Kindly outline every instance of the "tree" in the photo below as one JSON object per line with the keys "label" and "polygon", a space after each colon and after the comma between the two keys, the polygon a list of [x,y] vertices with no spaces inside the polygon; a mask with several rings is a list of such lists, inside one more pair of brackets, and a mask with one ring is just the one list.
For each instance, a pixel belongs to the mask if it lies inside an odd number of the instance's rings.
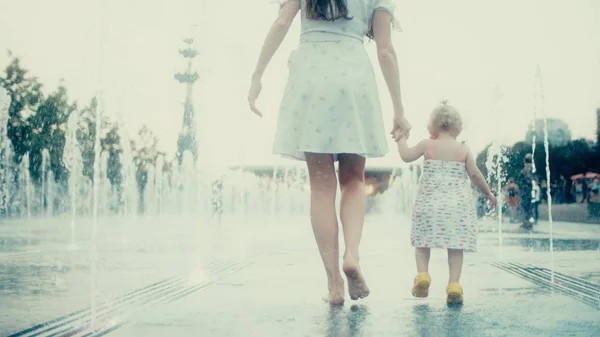
{"label": "tree", "polygon": [[599,106],[596,110],[596,150],[599,156],[600,154],[600,108]]}
{"label": "tree", "polygon": [[35,181],[41,179],[42,150],[47,149],[50,154],[50,168],[54,173],[54,177],[58,182],[68,177],[68,173],[62,160],[64,148],[66,141],[65,133],[67,129],[67,122],[70,115],[76,108],[76,104],[69,104],[65,86],[60,86],[57,90],[41,102],[35,114],[29,118],[30,122],[33,127],[33,133],[30,151],[30,160],[32,172],[32,177]]}
{"label": "tree", "polygon": [[488,158],[488,154],[492,145],[491,143],[487,145],[486,146],[481,152],[477,154],[476,159],[476,163],[478,167],[481,171],[484,176],[488,176],[488,171],[486,163],[487,163]]}
{"label": "tree", "polygon": [[119,133],[119,129],[116,123],[108,126],[110,129],[101,140],[102,152],[108,152],[107,176],[112,185],[120,187],[122,184],[123,175],[122,174],[122,164],[120,160],[120,156],[122,152],[121,139]]}
{"label": "tree", "polygon": [[144,199],[144,193],[148,180],[148,169],[156,166],[156,162],[159,155],[165,155],[158,150],[158,138],[145,124],[139,130],[137,139],[130,142],[134,157],[134,163],[136,166],[136,178],[139,194],[140,210],[143,211]]}
{"label": "tree", "polygon": [[[96,119],[96,115],[98,107],[98,103],[96,98],[92,98],[89,105],[79,111],[77,137],[83,160],[83,174],[93,182],[95,153]],[[100,129],[101,134],[100,137],[101,152],[108,152],[107,176],[112,186],[120,187],[122,183],[122,164],[120,160],[120,156],[123,151],[119,132],[119,128],[117,124],[104,117]]]}
{"label": "tree", "polygon": [[28,71],[22,67],[18,58],[14,58],[5,70],[5,75],[0,78],[0,86],[7,90],[10,96],[9,118],[7,128],[7,135],[11,140],[15,153],[15,160],[19,162],[24,154],[30,153],[30,168],[32,180],[37,183],[41,180],[42,164],[42,150],[47,149],[50,154],[50,168],[53,172],[56,179],[60,181],[67,172],[62,160],[65,142],[66,123],[70,115],[76,108],[76,104],[70,104],[68,100],[67,89],[62,85],[54,92],[47,97],[42,94],[42,86],[35,77],[27,77]]}
{"label": "tree", "polygon": [[28,153],[31,147],[33,132],[35,128],[28,119],[34,112],[38,105],[43,99],[43,95],[41,90],[42,86],[36,78],[28,77],[28,71],[22,67],[18,58],[13,58],[11,62],[5,70],[4,76],[0,77],[0,84],[8,93],[10,97],[10,102],[8,111],[7,134],[12,143],[15,154],[15,161],[19,164],[24,154]]}
{"label": "tree", "polygon": [[[594,142],[584,139],[573,140],[561,145],[553,145],[549,146],[550,179],[550,183],[559,181],[561,176],[565,178],[567,182],[567,191],[570,187],[572,182],[569,177],[577,174],[581,174],[590,171],[596,172],[600,166],[600,151],[596,151]],[[532,152],[532,144],[524,142],[516,142],[506,153],[506,160],[502,168],[508,178],[512,177],[516,178],[523,167],[523,160],[525,155]],[[539,179],[546,179],[546,149],[542,146],[537,146],[533,159],[537,174]],[[487,154],[490,148],[489,144],[482,152],[477,155],[477,164],[484,174],[489,177],[486,166]]]}
{"label": "tree", "polygon": [[87,177],[91,181],[93,181],[94,167],[94,157],[95,153],[94,146],[96,131],[96,114],[98,103],[96,98],[92,98],[88,106],[79,111],[78,121],[77,140],[78,141],[82,157],[83,165],[83,175]]}

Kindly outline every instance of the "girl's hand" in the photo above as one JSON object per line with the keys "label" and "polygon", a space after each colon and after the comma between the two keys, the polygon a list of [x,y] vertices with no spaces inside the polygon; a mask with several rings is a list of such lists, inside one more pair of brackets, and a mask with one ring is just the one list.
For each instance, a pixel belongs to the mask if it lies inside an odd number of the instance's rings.
{"label": "girl's hand", "polygon": [[262,84],[260,79],[257,79],[253,78],[252,80],[250,89],[248,95],[248,100],[251,111],[253,112],[260,117],[262,117],[263,116],[261,111],[257,109],[256,105],[256,101],[262,89]]}
{"label": "girl's hand", "polygon": [[407,135],[400,130],[399,128],[394,129],[396,130],[392,130],[392,137],[395,142],[400,142],[401,140],[406,141],[407,139]]}
{"label": "girl's hand", "polygon": [[497,205],[497,201],[495,197],[491,192],[490,194],[486,195],[486,197],[488,200],[490,204],[491,209],[495,209]]}

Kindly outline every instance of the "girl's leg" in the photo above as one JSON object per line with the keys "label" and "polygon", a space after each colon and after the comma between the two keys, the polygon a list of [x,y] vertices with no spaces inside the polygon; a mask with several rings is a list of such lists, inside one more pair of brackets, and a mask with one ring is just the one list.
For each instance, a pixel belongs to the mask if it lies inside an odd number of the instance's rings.
{"label": "girl's leg", "polygon": [[463,260],[463,249],[448,249],[449,278],[449,283],[446,289],[447,296],[446,301],[448,305],[463,305],[463,291],[462,287],[459,283],[462,270]]}
{"label": "girl's leg", "polygon": [[427,273],[430,259],[430,248],[415,248],[415,256],[416,260],[417,270],[420,273]]}
{"label": "girl's leg", "polygon": [[341,304],[344,300],[344,286],[342,277],[340,272],[339,259],[338,227],[335,206],[335,200],[337,184],[332,154],[318,154],[306,153],[306,157],[309,174],[311,193],[311,203],[310,210],[312,227],[325,269],[327,275],[329,292],[328,299],[329,303],[334,304]]}
{"label": "girl's leg", "polygon": [[414,281],[412,292],[413,296],[420,298],[424,298],[428,296],[429,288],[431,283],[431,279],[428,273],[428,268],[430,257],[430,248],[415,248],[415,255],[418,274]]}
{"label": "girl's leg", "polygon": [[463,259],[463,249],[448,249],[448,254],[449,276],[449,283],[459,283],[462,271]]}
{"label": "girl's leg", "polygon": [[366,198],[364,178],[364,171],[366,159],[361,156],[353,154],[339,154],[339,179],[341,191],[341,204],[340,208],[341,218],[345,243],[345,248],[343,269],[348,279],[350,297],[353,299],[363,298],[369,295],[370,291],[361,272],[359,265],[359,245],[361,240],[366,208]]}

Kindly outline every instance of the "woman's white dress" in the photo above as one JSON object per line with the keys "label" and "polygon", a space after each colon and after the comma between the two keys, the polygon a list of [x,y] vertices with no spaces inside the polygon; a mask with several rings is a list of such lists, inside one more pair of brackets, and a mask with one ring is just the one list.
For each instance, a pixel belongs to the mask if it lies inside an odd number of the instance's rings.
{"label": "woman's white dress", "polygon": [[[387,153],[387,140],[373,67],[363,44],[367,33],[371,30],[373,13],[382,10],[394,14],[395,4],[390,0],[346,0],[351,20],[339,19],[334,21],[312,20],[306,18],[305,0],[301,0],[301,33],[299,47],[289,58],[289,78],[281,101],[273,152],[282,156],[305,160],[305,152],[338,154],[345,153],[358,154],[365,157],[381,157]],[[287,2],[296,0],[280,0],[281,5]],[[397,22],[393,20],[397,29]]]}

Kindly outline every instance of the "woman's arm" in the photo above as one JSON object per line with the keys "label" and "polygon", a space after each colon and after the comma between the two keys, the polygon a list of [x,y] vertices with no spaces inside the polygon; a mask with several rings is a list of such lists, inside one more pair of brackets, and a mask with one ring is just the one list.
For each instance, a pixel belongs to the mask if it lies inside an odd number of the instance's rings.
{"label": "woman's arm", "polygon": [[423,156],[427,145],[427,140],[423,140],[413,147],[409,147],[407,143],[407,139],[405,135],[397,141],[398,151],[402,160],[408,163],[412,162],[418,159]]}
{"label": "woman's arm", "polygon": [[398,62],[396,52],[391,39],[391,27],[392,15],[386,11],[381,10],[375,12],[373,16],[373,29],[374,39],[376,43],[379,64],[389,91],[393,105],[395,119],[404,118],[404,111],[401,97],[401,93]]}
{"label": "woman's arm", "polygon": [[290,0],[282,6],[278,17],[272,25],[265,40],[252,77],[251,85],[248,96],[248,100],[250,108],[256,115],[262,117],[262,112],[257,109],[256,105],[256,101],[262,89],[262,85],[261,80],[265,70],[271,59],[285,37],[295,16],[300,9],[300,0]]}
{"label": "woman's arm", "polygon": [[300,0],[290,0],[282,6],[279,16],[274,22],[271,27],[264,42],[255,70],[252,76],[253,80],[261,80],[263,74],[272,57],[281,44],[287,33],[296,15],[300,9]]}

